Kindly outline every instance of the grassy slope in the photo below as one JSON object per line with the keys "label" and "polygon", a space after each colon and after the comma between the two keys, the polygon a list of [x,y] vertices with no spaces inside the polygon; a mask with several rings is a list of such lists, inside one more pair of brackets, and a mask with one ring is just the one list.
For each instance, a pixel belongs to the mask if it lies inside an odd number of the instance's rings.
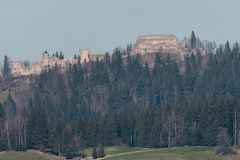
{"label": "grassy slope", "polygon": [[[105,153],[109,156],[114,156],[116,157],[106,158],[108,160],[240,160],[240,155],[232,156],[220,156],[215,154],[215,149],[210,147],[189,147],[183,148],[161,149],[147,149],[139,148],[119,147],[106,147],[105,149]],[[50,156],[37,151],[30,151],[26,152],[1,152],[0,155],[0,160],[63,160],[63,158],[59,158],[54,156]],[[85,153],[89,156],[91,156],[92,150],[91,148],[85,150]],[[137,151],[139,153],[133,153]],[[121,154],[125,154],[126,155],[121,155]]]}
{"label": "grassy slope", "polygon": [[1,152],[0,155],[0,160],[64,160],[61,158],[57,158],[59,157],[52,156],[36,151],[30,151],[26,152]]}
{"label": "grassy slope", "polygon": [[189,147],[187,148],[183,148],[163,149],[155,149],[151,151],[141,152],[143,153],[137,153],[121,156],[109,158],[106,159],[110,160],[240,160],[240,156],[231,156],[233,157],[222,156],[216,155],[215,152],[214,148],[202,147]]}

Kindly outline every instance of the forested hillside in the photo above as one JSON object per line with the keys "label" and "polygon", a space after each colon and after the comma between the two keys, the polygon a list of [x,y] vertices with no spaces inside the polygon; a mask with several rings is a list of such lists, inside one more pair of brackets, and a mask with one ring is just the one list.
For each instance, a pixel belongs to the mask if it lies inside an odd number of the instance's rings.
{"label": "forested hillside", "polygon": [[[240,113],[240,49],[238,43],[230,47],[229,42],[223,47],[219,47],[216,53],[210,53],[206,55],[196,54],[190,54],[184,58],[184,72],[179,72],[179,64],[169,56],[163,57],[160,53],[156,54],[154,67],[149,69],[148,64],[142,65],[140,56],[128,56],[126,60],[122,58],[123,53],[117,48],[111,57],[107,52],[104,59],[105,60],[71,66],[66,73],[62,74],[57,67],[34,77],[28,77],[32,82],[29,87],[30,97],[25,106],[18,106],[11,94],[0,106],[0,150],[22,150],[32,148],[45,150],[49,149],[58,155],[80,153],[83,149],[101,144],[105,146],[116,145],[123,145],[143,147],[169,147],[191,145],[214,146],[217,142],[217,136],[221,128],[226,128],[232,138],[231,145],[239,145]],[[25,95],[14,95],[20,97]]]}

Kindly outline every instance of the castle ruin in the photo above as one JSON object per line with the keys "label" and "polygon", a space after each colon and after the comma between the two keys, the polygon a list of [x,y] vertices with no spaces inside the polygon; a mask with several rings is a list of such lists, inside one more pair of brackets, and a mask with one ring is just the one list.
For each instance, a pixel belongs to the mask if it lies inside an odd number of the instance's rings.
{"label": "castle ruin", "polygon": [[[39,74],[43,71],[46,70],[53,68],[56,66],[60,69],[61,73],[62,72],[66,71],[69,67],[70,66],[79,63],[78,61],[79,61],[77,57],[74,57],[65,59],[55,55],[50,56],[48,52],[46,52],[46,51],[42,53],[41,61],[33,62],[33,63],[29,65],[22,61],[11,61],[10,64],[11,71],[11,75],[15,77],[20,76],[38,75]],[[79,53],[80,63],[86,63],[90,61],[95,61],[97,58],[98,57],[100,61],[101,60],[104,58],[104,54],[101,54],[91,55],[91,53],[89,49],[80,49]]]}
{"label": "castle ruin", "polygon": [[205,50],[200,48],[192,49],[187,48],[185,43],[182,42],[178,43],[177,40],[176,36],[171,34],[161,34],[157,35],[151,35],[139,36],[137,40],[135,45],[133,47],[131,53],[131,55],[144,55],[154,53],[159,53],[174,54],[181,57],[182,58],[184,58],[184,55],[190,53],[203,52],[205,53],[206,51]]}
{"label": "castle ruin", "polygon": [[[205,54],[207,53],[207,50],[203,48],[198,48],[190,49],[186,46],[186,42],[182,41],[183,42],[178,43],[175,35],[160,34],[158,35],[151,35],[139,36],[137,40],[135,45],[131,48],[131,55],[133,56],[137,55],[150,56],[156,53],[166,54],[170,54],[177,59],[184,59],[184,55],[191,53],[196,54],[198,53]],[[36,75],[41,73],[42,71],[50,69],[57,65],[63,73],[65,71],[70,67],[68,66],[79,63],[79,61],[76,57],[72,58],[65,59],[55,55],[51,56],[46,52],[42,53],[42,57],[41,61],[34,62],[30,65],[26,65],[23,61],[11,61],[10,65],[11,69],[12,76],[21,76]],[[92,61],[96,61],[97,59],[101,60],[105,59],[103,54],[94,54],[92,55],[89,49],[80,49],[79,51],[80,63],[86,63]],[[153,61],[151,58],[149,61]]]}

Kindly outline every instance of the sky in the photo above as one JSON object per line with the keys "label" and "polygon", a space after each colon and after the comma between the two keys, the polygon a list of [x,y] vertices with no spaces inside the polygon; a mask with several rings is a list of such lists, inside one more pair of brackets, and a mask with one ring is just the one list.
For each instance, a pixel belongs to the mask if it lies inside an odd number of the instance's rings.
{"label": "sky", "polygon": [[78,54],[79,48],[89,48],[93,54],[98,53],[112,52],[115,47],[124,47],[130,43],[134,44],[137,36],[149,34],[175,34],[180,40],[184,37],[190,36],[192,30],[194,30],[197,37],[220,43],[225,43],[228,39],[231,43],[240,40],[240,22],[239,18],[240,14],[240,0],[0,0],[0,61],[6,53],[12,60],[29,60],[31,61],[40,60],[41,54],[45,50],[52,54],[57,51],[63,51],[64,55],[68,57]]}

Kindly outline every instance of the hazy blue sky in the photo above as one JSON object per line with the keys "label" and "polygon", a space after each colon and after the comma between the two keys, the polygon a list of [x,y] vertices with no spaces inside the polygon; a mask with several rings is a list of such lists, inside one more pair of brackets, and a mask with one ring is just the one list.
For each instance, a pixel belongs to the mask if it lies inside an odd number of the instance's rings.
{"label": "hazy blue sky", "polygon": [[190,35],[192,29],[195,31],[196,35],[202,39],[206,39],[220,43],[230,40],[231,43],[240,39],[240,6],[240,0],[0,0],[0,55],[2,60],[3,54],[7,54],[13,59],[21,59],[38,60],[42,51],[46,50],[52,53],[56,51],[63,51],[66,56],[71,56],[78,53],[79,48],[90,48],[93,53],[103,53],[106,51],[112,51],[114,47],[121,46],[125,47],[126,44],[134,42],[138,35],[150,34],[167,33],[176,34],[179,39]]}

